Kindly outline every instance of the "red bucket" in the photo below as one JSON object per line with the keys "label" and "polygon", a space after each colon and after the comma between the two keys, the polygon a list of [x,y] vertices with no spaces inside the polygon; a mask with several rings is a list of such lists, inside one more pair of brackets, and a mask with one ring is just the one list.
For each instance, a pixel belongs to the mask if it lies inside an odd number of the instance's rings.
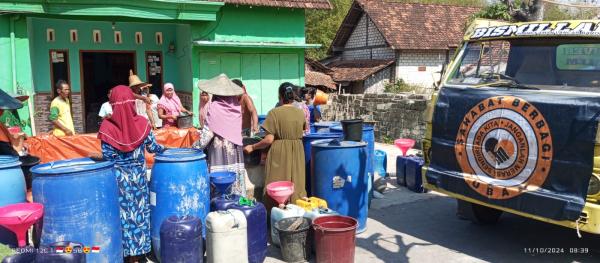
{"label": "red bucket", "polygon": [[354,263],[355,247],[355,237],[358,221],[351,217],[334,215],[335,216],[326,216],[317,218],[313,220],[313,224],[316,253],[316,263]]}

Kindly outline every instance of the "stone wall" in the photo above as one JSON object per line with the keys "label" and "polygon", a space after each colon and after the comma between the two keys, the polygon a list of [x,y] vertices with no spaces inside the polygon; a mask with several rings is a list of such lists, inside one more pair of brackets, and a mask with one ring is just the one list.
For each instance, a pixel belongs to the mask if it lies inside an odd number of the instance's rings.
{"label": "stone wall", "polygon": [[425,121],[423,116],[429,101],[429,95],[413,94],[396,94],[385,93],[381,94],[330,94],[328,105],[322,106],[322,113],[323,119],[328,121],[359,118],[369,121],[375,121],[375,135],[376,141],[383,142],[385,138],[393,139],[402,138],[411,138],[417,140],[417,144],[414,148],[420,148],[421,142],[424,137],[426,128]]}
{"label": "stone wall", "polygon": [[364,93],[384,93],[386,83],[387,84],[388,84],[391,77],[391,67],[389,67],[377,73],[366,79],[364,83]]}

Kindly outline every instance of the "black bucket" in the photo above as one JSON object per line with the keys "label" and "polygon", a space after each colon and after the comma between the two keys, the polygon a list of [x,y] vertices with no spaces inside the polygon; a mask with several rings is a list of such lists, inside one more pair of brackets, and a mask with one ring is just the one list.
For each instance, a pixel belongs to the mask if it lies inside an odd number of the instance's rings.
{"label": "black bucket", "polygon": [[28,190],[32,188],[32,178],[30,170],[30,168],[40,163],[40,158],[31,155],[27,155],[25,156],[21,156],[19,157],[21,164],[21,168],[24,175],[25,176],[26,184]]}
{"label": "black bucket", "polygon": [[363,124],[363,120],[359,119],[353,119],[349,120],[342,120],[341,123],[343,129],[344,139],[346,141],[355,141],[359,142],[362,140]]}
{"label": "black bucket", "polygon": [[[311,225],[310,219],[302,217],[292,217],[279,220],[275,223],[275,227],[278,231],[279,235],[281,252],[284,261],[289,262],[300,262],[309,261],[311,253],[311,239],[309,230]],[[298,219],[301,223],[293,229],[290,229]]]}

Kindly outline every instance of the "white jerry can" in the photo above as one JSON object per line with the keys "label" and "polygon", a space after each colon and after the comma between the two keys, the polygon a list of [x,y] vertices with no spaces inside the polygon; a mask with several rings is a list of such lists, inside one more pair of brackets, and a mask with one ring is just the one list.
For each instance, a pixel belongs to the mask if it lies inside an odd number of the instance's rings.
{"label": "white jerry can", "polygon": [[283,210],[277,207],[273,207],[271,211],[271,239],[273,244],[279,246],[280,243],[278,231],[274,228],[275,223],[280,220],[285,218],[296,217],[302,217],[306,211],[304,209],[296,205],[292,204],[287,204]]}
{"label": "white jerry can", "polygon": [[228,210],[211,212],[207,215],[206,222],[206,245],[207,261],[213,263],[244,263],[248,262],[247,227],[246,217],[240,210],[229,209]]}
{"label": "white jerry can", "polygon": [[304,215],[304,217],[309,219],[312,221],[311,222],[315,219],[323,216],[338,215],[340,215],[338,213],[330,209],[326,208],[315,208],[310,211],[307,211]]}

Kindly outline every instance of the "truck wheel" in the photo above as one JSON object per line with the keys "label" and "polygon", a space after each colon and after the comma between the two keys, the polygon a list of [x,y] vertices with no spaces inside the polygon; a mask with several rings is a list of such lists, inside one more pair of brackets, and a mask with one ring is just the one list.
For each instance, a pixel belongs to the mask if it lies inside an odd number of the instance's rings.
{"label": "truck wheel", "polygon": [[498,221],[503,211],[492,208],[480,205],[457,199],[457,216],[462,219],[469,220],[476,223],[485,225],[496,224]]}

